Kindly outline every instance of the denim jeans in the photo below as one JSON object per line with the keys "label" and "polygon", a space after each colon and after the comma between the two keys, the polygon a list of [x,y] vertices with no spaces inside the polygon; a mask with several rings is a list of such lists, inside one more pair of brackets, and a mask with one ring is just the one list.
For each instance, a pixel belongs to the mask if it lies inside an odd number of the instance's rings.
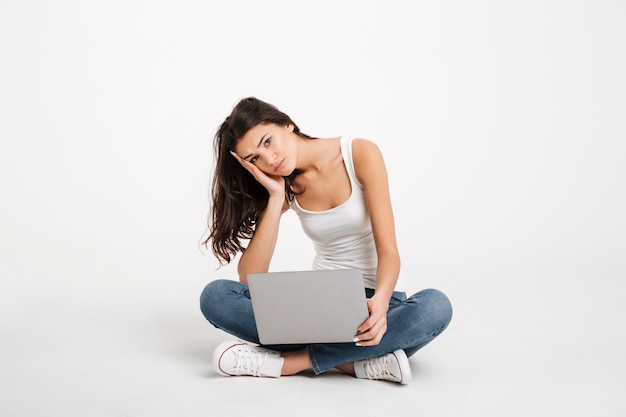
{"label": "denim jeans", "polygon": [[[340,343],[297,345],[265,345],[264,347],[280,351],[292,351],[306,348],[316,375],[340,365],[383,355],[402,348],[409,357],[438,336],[448,325],[452,316],[452,307],[446,295],[436,289],[426,289],[407,298],[404,292],[394,292],[390,302],[387,317],[387,331],[377,346],[357,346],[353,343]],[[232,280],[216,280],[209,283],[204,289],[200,298],[201,311],[207,320],[214,326],[242,340],[258,344],[259,342],[248,286],[240,282]],[[366,288],[366,297],[370,298],[374,294],[374,290]]]}

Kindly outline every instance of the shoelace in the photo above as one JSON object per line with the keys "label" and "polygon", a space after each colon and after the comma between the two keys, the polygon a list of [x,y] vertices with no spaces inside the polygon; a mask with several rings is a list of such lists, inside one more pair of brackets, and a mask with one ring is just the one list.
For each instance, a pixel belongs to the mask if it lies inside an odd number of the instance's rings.
{"label": "shoelace", "polygon": [[252,376],[260,376],[261,372],[260,371],[269,354],[268,352],[262,352],[240,347],[240,348],[233,352],[236,357],[236,363],[234,369],[236,371],[243,371],[252,374]]}
{"label": "shoelace", "polygon": [[364,369],[366,374],[369,379],[384,379],[388,380],[397,381],[398,377],[392,374],[389,370],[388,362],[390,359],[390,355],[386,355],[379,357],[370,359],[366,361],[364,365]]}

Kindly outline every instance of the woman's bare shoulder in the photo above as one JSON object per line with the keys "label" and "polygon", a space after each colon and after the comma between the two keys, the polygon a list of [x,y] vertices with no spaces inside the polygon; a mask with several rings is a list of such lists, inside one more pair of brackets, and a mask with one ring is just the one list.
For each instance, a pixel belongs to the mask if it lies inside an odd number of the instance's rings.
{"label": "woman's bare shoulder", "polygon": [[355,138],[352,143],[352,153],[355,171],[357,177],[362,183],[371,174],[375,174],[381,170],[385,171],[383,156],[378,146],[371,140],[363,138]]}
{"label": "woman's bare shoulder", "polygon": [[361,160],[373,158],[377,159],[382,158],[382,154],[377,144],[371,140],[362,138],[355,138],[352,143],[352,150],[353,158],[357,163]]}

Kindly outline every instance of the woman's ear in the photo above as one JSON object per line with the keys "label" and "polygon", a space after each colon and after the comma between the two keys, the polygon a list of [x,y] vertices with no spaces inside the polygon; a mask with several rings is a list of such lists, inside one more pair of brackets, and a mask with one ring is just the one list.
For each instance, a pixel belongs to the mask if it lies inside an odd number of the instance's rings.
{"label": "woman's ear", "polygon": [[294,130],[294,125],[292,124],[288,124],[286,127],[288,131],[289,132],[293,132]]}

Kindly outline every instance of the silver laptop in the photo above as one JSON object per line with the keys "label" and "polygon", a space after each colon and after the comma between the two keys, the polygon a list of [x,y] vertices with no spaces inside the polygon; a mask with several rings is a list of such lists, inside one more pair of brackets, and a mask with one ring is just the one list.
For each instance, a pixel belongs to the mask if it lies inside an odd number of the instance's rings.
{"label": "silver laptop", "polygon": [[358,327],[369,317],[361,270],[345,269],[342,270],[325,270],[257,273],[248,275],[248,284],[260,342],[264,345],[285,344],[336,343],[345,342],[352,342]]}

